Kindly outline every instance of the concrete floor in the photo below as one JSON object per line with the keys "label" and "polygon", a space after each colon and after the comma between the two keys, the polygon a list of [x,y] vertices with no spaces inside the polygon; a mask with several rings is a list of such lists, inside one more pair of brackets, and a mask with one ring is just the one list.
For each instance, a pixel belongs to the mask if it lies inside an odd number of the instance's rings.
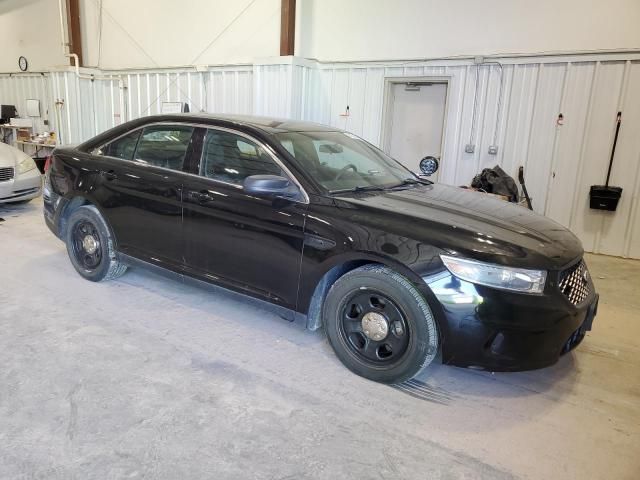
{"label": "concrete floor", "polygon": [[340,366],[322,335],[309,332],[231,294],[213,293],[135,269],[113,283],[95,284],[79,278],[69,262],[63,244],[52,236],[42,221],[40,200],[21,207],[0,207],[0,331],[0,479],[85,479],[134,478],[175,479],[300,479],[304,478],[499,479],[517,478],[556,479],[640,479],[640,262],[589,255],[588,262],[601,295],[600,312],[592,332],[580,347],[551,368],[528,373],[494,374],[441,366],[432,367],[424,379],[441,403],[417,399],[398,390],[361,379]]}

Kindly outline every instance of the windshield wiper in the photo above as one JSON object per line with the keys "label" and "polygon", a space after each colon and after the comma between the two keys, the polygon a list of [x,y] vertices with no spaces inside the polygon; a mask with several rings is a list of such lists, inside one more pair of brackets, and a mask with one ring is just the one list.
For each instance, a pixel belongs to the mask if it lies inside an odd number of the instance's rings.
{"label": "windshield wiper", "polygon": [[410,177],[405,179],[400,183],[396,185],[387,188],[387,190],[391,190],[406,186],[415,185],[430,185],[433,183],[428,180],[424,180]]}
{"label": "windshield wiper", "polygon": [[353,193],[371,191],[384,191],[388,188],[381,186],[370,185],[366,186],[357,186],[352,188],[331,190],[329,193],[332,194],[349,193]]}
{"label": "windshield wiper", "polygon": [[413,185],[430,185],[433,183],[428,180],[424,180],[415,178],[406,178],[399,183],[395,185],[387,186],[373,185],[361,186],[357,186],[352,188],[331,190],[329,193],[331,194],[350,193],[365,192],[370,191],[391,191],[403,187]]}

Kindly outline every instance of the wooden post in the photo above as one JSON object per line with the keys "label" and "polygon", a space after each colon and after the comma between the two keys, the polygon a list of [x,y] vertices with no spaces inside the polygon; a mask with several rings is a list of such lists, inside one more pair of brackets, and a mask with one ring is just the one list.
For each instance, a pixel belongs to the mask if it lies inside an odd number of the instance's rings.
{"label": "wooden post", "polygon": [[294,55],[295,34],[296,0],[281,0],[281,28],[280,51],[280,56],[285,56]]}
{"label": "wooden post", "polygon": [[[69,47],[69,52],[78,55],[79,66],[83,66],[82,40],[81,39],[80,21],[79,0],[66,0],[67,24]],[[74,65],[74,60],[70,57],[70,64]]]}

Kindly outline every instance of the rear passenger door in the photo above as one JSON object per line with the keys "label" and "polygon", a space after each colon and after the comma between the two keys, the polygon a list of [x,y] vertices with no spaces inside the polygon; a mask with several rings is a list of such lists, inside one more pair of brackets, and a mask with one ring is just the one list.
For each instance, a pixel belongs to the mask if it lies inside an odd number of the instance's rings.
{"label": "rear passenger door", "polygon": [[247,176],[265,174],[289,176],[275,159],[275,154],[259,141],[240,132],[209,128],[204,139],[200,161],[193,164],[194,172],[199,175],[185,178],[183,197],[186,266],[192,273],[228,287],[261,297],[290,308],[295,308],[304,230],[304,215],[307,203],[277,198],[257,197],[245,194],[242,185]]}
{"label": "rear passenger door", "polygon": [[134,131],[100,148],[96,154],[105,156],[98,194],[105,198],[102,202],[118,243],[118,251],[174,270],[179,268],[183,260],[182,213],[182,191],[186,161],[192,150],[195,128],[191,126],[158,124]]}

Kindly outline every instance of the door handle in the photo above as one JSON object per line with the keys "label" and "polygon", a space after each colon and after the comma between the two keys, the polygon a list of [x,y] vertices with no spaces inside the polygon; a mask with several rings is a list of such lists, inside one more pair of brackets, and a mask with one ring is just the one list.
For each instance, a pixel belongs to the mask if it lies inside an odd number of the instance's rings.
{"label": "door handle", "polygon": [[107,181],[111,181],[116,179],[118,178],[116,174],[113,170],[110,170],[106,172],[103,172],[103,176]]}
{"label": "door handle", "polygon": [[190,196],[199,203],[204,203],[214,200],[213,196],[206,191],[201,191],[199,192],[192,192],[191,191]]}

